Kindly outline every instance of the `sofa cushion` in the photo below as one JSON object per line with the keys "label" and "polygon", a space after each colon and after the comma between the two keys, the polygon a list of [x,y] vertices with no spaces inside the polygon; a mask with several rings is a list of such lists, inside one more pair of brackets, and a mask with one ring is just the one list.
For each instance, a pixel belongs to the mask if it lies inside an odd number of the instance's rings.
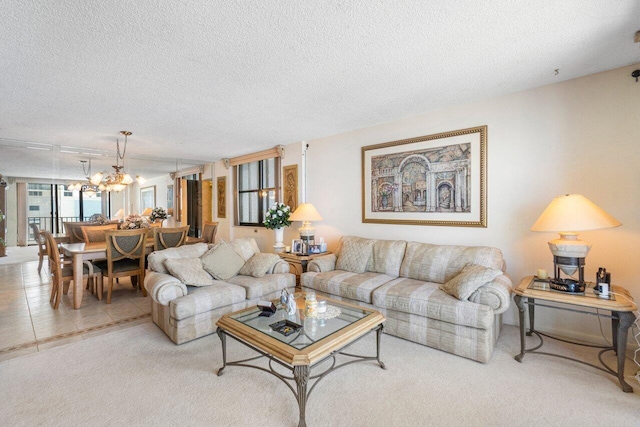
{"label": "sofa cushion", "polygon": [[367,265],[373,253],[373,247],[375,240],[349,236],[341,238],[341,246],[336,265],[336,270],[343,270],[355,273],[363,273],[366,271]]}
{"label": "sofa cushion", "polygon": [[220,281],[216,281],[216,283],[210,286],[193,288],[189,288],[189,294],[170,302],[170,316],[177,320],[185,319],[218,308],[241,302],[246,299],[246,293],[245,288]]}
{"label": "sofa cushion", "polygon": [[186,285],[195,286],[208,286],[214,284],[215,281],[211,275],[205,271],[200,258],[185,258],[181,259],[169,259],[165,260],[165,266],[171,275],[177,278]]}
{"label": "sofa cushion", "polygon": [[398,277],[400,272],[400,268],[404,257],[407,241],[389,240],[376,240],[373,246],[373,255],[370,259],[367,271],[370,271],[385,274],[392,277]]}
{"label": "sofa cushion", "polygon": [[490,307],[483,305],[457,299],[439,289],[439,284],[406,278],[397,278],[375,290],[372,297],[374,306],[405,313],[412,315],[416,315],[438,320],[449,323],[483,329],[491,329],[494,319],[494,312]]}
{"label": "sofa cushion", "polygon": [[227,280],[237,274],[244,265],[245,261],[242,256],[237,253],[230,245],[223,241],[220,242],[205,254],[201,258],[204,269],[215,278],[219,280]]}
{"label": "sofa cushion", "polygon": [[168,271],[164,265],[164,261],[167,259],[194,258],[198,258],[207,252],[209,246],[205,243],[196,243],[198,244],[186,245],[153,252],[147,256],[148,267],[150,270],[166,274]]}
{"label": "sofa cushion", "polygon": [[496,248],[487,247],[439,245],[415,242],[409,242],[406,247],[405,256],[400,271],[400,276],[407,278],[442,284],[448,281],[460,273],[467,264],[475,264],[494,269],[501,270],[503,263],[502,252]]}
{"label": "sofa cushion", "polygon": [[295,275],[290,273],[283,274],[268,274],[259,278],[248,276],[238,275],[227,280],[227,282],[244,288],[246,292],[246,299],[253,299],[260,298],[271,293],[278,292],[285,288],[290,288],[295,286]]}
{"label": "sofa cushion", "polygon": [[229,243],[229,244],[237,253],[241,255],[244,260],[245,261],[249,260],[253,255],[261,252],[254,238],[238,238]]}
{"label": "sofa cushion", "polygon": [[311,272],[306,272],[301,276],[302,286],[321,292],[367,303],[372,303],[372,293],[375,289],[395,278],[382,274],[369,272],[358,274],[352,272],[341,270],[336,270],[321,273]]}
{"label": "sofa cushion", "polygon": [[490,282],[503,273],[501,270],[492,269],[477,265],[468,265],[463,268],[462,272],[450,280],[440,286],[440,289],[449,294],[461,300],[467,300],[471,295],[474,292],[483,285]]}
{"label": "sofa cushion", "polygon": [[243,275],[257,277],[255,278],[263,277],[281,258],[277,254],[265,253],[256,253],[243,265],[238,274]]}

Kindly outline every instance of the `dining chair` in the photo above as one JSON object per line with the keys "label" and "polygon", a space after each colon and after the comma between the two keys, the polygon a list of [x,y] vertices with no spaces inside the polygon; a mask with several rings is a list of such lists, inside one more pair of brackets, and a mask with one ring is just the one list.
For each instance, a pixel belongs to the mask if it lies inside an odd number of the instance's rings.
{"label": "dining chair", "polygon": [[181,246],[185,244],[189,226],[170,228],[157,228],[153,230],[154,234],[154,251],[158,251],[169,248]]}
{"label": "dining chair", "polygon": [[46,243],[39,230],[38,225],[34,223],[30,223],[29,225],[32,231],[34,240],[35,240],[38,246],[38,250],[39,262],[37,270],[39,274],[42,268],[44,255],[47,255]]}
{"label": "dining chair", "polygon": [[[73,268],[71,260],[61,259],[57,244],[51,233],[46,230],[41,230],[38,236],[44,240],[49,262],[49,269],[52,280],[52,287],[51,291],[50,302],[54,309],[58,309],[62,295],[68,293],[69,285],[73,278]],[[91,289],[95,291],[99,300],[102,300],[102,292],[103,286],[101,269],[88,261],[84,261],[83,266],[83,279],[87,279],[90,284]]]}
{"label": "dining chair", "polygon": [[84,225],[89,225],[89,223],[83,222],[63,222],[63,226],[66,234],[69,238],[69,243],[84,243],[84,237],[80,227]]}
{"label": "dining chair", "polygon": [[202,236],[205,242],[211,244],[215,243],[215,238],[219,222],[209,221],[204,221],[203,227],[203,231]]}
{"label": "dining chair", "polygon": [[150,222],[149,224],[151,228],[162,228],[162,221],[157,221],[159,222]]}
{"label": "dining chair", "polygon": [[83,241],[86,243],[94,243],[105,242],[105,232],[109,230],[117,230],[119,225],[115,223],[113,224],[102,225],[96,226],[80,226],[81,231],[83,236]]}
{"label": "dining chair", "polygon": [[137,278],[137,284],[142,290],[144,297],[148,296],[144,287],[145,263],[145,250],[147,234],[149,229],[144,228],[140,229],[120,230],[105,231],[107,260],[106,263],[106,269],[103,267],[103,276],[108,276],[108,282],[107,304],[111,303],[114,278],[127,277],[132,277],[132,283],[134,283],[133,277]]}

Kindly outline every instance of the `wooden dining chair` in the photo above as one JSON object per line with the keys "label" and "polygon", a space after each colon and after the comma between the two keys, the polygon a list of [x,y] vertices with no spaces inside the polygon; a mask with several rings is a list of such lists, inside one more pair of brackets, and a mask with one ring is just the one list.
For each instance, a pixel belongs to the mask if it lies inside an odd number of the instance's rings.
{"label": "wooden dining chair", "polygon": [[151,228],[162,228],[162,221],[159,221],[155,222],[150,222],[149,224]]}
{"label": "wooden dining chair", "polygon": [[[49,269],[52,280],[52,287],[51,291],[50,302],[54,309],[58,309],[62,295],[68,293],[69,285],[73,278],[73,268],[71,260],[65,260],[61,259],[57,244],[50,231],[42,230],[39,236],[44,240],[49,262]],[[99,300],[102,300],[102,292],[103,286],[101,269],[88,261],[83,262],[83,279],[87,279],[90,284],[91,289],[95,291]]]}
{"label": "wooden dining chair", "polygon": [[219,222],[209,221],[204,221],[202,237],[206,243],[210,243],[211,244],[215,243],[215,238]]}
{"label": "wooden dining chair", "polygon": [[69,243],[84,243],[84,237],[80,227],[84,224],[77,222],[63,222],[63,226],[66,234],[69,238]]}
{"label": "wooden dining chair", "polygon": [[153,230],[154,234],[154,251],[157,251],[173,247],[182,246],[186,241],[189,226],[170,228],[157,228]]}
{"label": "wooden dining chair", "polygon": [[81,231],[83,236],[83,241],[86,243],[96,243],[105,242],[105,232],[109,230],[117,230],[119,225],[115,223],[113,224],[102,225],[96,226],[80,226]]}
{"label": "wooden dining chair", "polygon": [[114,278],[127,277],[132,277],[132,283],[134,283],[133,278],[136,277],[138,286],[142,289],[143,296],[148,296],[144,287],[145,263],[145,250],[147,234],[149,229],[144,228],[140,229],[105,231],[107,257],[106,268],[103,268],[103,276],[108,276],[108,283],[107,304],[111,303]]}
{"label": "wooden dining chair", "polygon": [[37,269],[39,274],[42,268],[44,256],[47,255],[46,243],[43,237],[40,233],[38,226],[34,223],[30,223],[29,226],[32,231],[34,239],[38,245],[38,249],[39,263]]}

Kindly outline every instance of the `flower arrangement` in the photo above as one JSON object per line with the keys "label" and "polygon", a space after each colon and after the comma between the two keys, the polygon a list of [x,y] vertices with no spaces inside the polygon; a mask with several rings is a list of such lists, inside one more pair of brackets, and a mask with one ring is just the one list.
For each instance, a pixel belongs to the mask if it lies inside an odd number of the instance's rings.
{"label": "flower arrangement", "polygon": [[161,221],[167,218],[167,214],[164,208],[160,207],[155,207],[149,217],[150,222],[155,222],[159,220]]}
{"label": "flower arrangement", "polygon": [[148,228],[150,227],[149,223],[146,218],[136,214],[133,214],[126,217],[122,223],[120,228],[124,230],[129,229],[133,229]]}
{"label": "flower arrangement", "polygon": [[282,203],[275,203],[271,209],[269,209],[265,216],[264,225],[267,229],[277,229],[285,227],[291,225],[291,221],[289,219],[291,212],[290,207]]}
{"label": "flower arrangement", "polygon": [[93,214],[89,219],[89,221],[97,223],[100,225],[105,225],[110,223],[109,219],[103,215],[101,214]]}

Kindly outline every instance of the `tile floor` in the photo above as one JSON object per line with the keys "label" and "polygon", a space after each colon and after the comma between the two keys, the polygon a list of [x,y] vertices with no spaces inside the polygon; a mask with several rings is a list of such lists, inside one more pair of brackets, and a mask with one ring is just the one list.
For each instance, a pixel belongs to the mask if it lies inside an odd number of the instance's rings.
{"label": "tile floor", "polygon": [[30,261],[16,264],[0,265],[0,360],[4,360],[108,332],[150,321],[151,304],[149,296],[143,297],[141,291],[133,288],[128,278],[121,279],[114,287],[111,304],[106,305],[106,286],[103,300],[99,301],[95,295],[85,289],[81,308],[74,311],[72,302],[73,290],[63,297],[59,309],[54,310],[49,302],[51,286],[47,267],[43,266],[41,273],[37,271],[38,261]]}

